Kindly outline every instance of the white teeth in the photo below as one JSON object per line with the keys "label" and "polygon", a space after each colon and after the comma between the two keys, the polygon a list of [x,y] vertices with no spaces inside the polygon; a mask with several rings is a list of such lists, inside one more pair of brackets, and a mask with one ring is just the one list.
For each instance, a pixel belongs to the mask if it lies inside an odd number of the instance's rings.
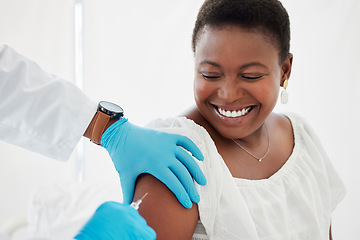
{"label": "white teeth", "polygon": [[231,111],[223,109],[219,107],[218,106],[218,110],[220,114],[227,117],[231,117],[233,118],[242,116],[246,114],[250,111],[251,107],[244,108],[240,110],[236,111],[236,110]]}

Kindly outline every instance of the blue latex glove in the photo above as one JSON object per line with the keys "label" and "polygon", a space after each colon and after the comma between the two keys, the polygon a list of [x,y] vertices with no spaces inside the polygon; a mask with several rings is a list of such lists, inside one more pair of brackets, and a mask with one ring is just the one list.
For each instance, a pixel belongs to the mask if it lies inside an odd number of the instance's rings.
{"label": "blue latex glove", "polygon": [[102,135],[101,144],[108,152],[119,174],[123,193],[124,203],[131,204],[133,197],[136,178],[143,173],[147,173],[152,175],[161,181],[172,191],[183,206],[187,208],[191,208],[192,202],[199,202],[200,199],[191,176],[201,185],[206,185],[206,180],[201,170],[195,161],[184,149],[186,149],[194,155],[198,160],[203,160],[203,156],[201,152],[191,140],[184,136],[162,132],[133,125],[124,118],[122,118],[110,126]]}
{"label": "blue latex glove", "polygon": [[156,239],[156,234],[154,230],[146,224],[146,220],[140,216],[140,214],[133,208],[128,205],[121,204],[116,202],[105,202],[96,211],[92,217],[84,226],[74,239],[81,240],[129,240],[127,239],[151,240]]}

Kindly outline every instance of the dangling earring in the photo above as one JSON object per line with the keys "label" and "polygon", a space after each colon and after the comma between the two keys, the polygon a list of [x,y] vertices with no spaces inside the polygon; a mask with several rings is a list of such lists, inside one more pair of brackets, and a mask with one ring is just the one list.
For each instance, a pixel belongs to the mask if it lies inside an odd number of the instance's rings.
{"label": "dangling earring", "polygon": [[283,91],[281,93],[281,103],[283,104],[287,104],[288,102],[288,94],[286,90],[286,89],[288,85],[288,79],[286,79],[283,83]]}

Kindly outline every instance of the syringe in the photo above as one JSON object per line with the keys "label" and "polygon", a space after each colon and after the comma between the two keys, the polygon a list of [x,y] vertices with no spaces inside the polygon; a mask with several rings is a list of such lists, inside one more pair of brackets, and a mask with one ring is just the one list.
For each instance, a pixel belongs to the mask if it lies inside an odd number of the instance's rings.
{"label": "syringe", "polygon": [[139,206],[142,202],[142,201],[148,194],[147,192],[142,198],[136,201],[131,203],[130,206],[137,210],[138,210]]}

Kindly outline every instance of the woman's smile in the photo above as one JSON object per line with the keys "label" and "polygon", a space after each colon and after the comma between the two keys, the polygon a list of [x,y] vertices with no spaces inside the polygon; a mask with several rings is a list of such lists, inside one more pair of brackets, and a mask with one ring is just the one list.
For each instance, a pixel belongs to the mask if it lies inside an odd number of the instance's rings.
{"label": "woman's smile", "polygon": [[229,110],[225,108],[217,107],[216,107],[220,115],[224,117],[233,118],[237,118],[243,116],[247,114],[252,110],[252,106],[248,106],[240,109],[234,110]]}
{"label": "woman's smile", "polygon": [[211,110],[213,118],[217,123],[225,126],[232,127],[236,127],[241,123],[243,124],[247,122],[248,121],[246,120],[251,118],[251,113],[256,107],[256,105],[241,105],[235,106],[220,104],[208,104],[208,106]]}

